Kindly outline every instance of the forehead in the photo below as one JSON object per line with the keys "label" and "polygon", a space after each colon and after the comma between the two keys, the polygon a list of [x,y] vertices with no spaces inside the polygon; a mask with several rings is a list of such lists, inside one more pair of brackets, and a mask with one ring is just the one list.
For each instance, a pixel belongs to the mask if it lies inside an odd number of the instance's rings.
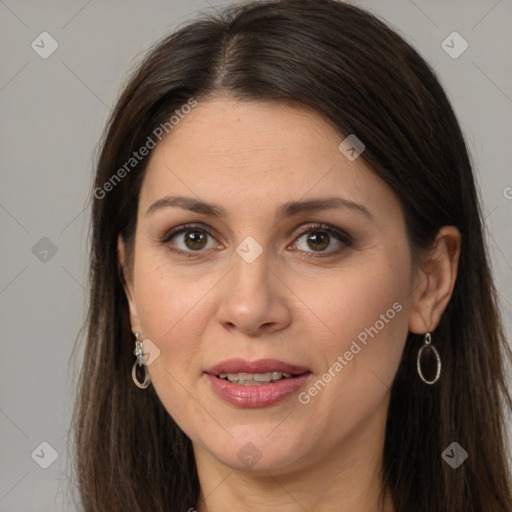
{"label": "forehead", "polygon": [[255,207],[261,210],[277,207],[287,200],[341,195],[354,202],[377,205],[394,199],[392,191],[366,166],[361,158],[351,161],[338,149],[345,137],[328,121],[312,110],[274,102],[250,102],[227,99],[202,101],[183,118],[153,151],[145,176],[141,193],[141,204],[147,207],[153,202],[166,195],[183,195],[226,205],[227,215],[234,208],[237,214],[253,215]]}

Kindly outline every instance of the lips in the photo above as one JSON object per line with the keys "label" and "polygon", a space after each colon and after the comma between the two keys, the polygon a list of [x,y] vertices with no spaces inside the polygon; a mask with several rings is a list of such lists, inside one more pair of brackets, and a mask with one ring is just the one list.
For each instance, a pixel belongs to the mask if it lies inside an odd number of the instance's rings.
{"label": "lips", "polygon": [[294,375],[301,375],[309,372],[310,370],[304,367],[298,366],[274,359],[265,359],[254,361],[247,361],[239,358],[237,359],[230,359],[217,364],[206,371],[207,374],[217,376],[223,373],[241,373],[260,374],[272,372],[287,373]]}
{"label": "lips", "polygon": [[[274,359],[265,359],[252,362],[240,359],[231,359],[222,362],[210,368],[205,372],[205,376],[216,395],[226,402],[240,408],[256,408],[267,407],[283,400],[296,392],[307,383],[312,374],[309,369]],[[241,384],[227,380],[218,376],[228,374],[251,374],[261,376],[268,373],[277,374],[289,374],[289,377],[270,382],[252,382],[253,385]]]}

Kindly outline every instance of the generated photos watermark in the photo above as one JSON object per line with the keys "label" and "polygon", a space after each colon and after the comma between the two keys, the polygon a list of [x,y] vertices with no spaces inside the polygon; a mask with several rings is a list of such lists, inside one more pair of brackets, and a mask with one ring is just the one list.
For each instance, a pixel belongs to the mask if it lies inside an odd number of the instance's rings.
{"label": "generated photos watermark", "polygon": [[[353,340],[349,349],[343,355],[339,355],[337,359],[317,381],[309,387],[307,391],[300,392],[298,395],[298,401],[302,404],[307,405],[311,400],[311,398],[317,396],[326,386],[332,379],[336,377],[363,348],[368,345],[369,337],[373,339],[403,308],[399,302],[395,302],[385,313],[380,315],[379,319],[375,322],[373,326],[366,328],[357,335],[357,339]],[[364,346],[362,348],[358,343],[358,341]]]}
{"label": "generated photos watermark", "polygon": [[156,147],[157,143],[156,139],[160,141],[168,134],[170,133],[173,128],[179,124],[180,120],[184,119],[198,103],[194,98],[190,98],[186,104],[182,105],[180,109],[176,110],[172,116],[165,122],[156,127],[146,141],[138,150],[133,152],[131,157],[100,187],[95,188],[93,195],[96,199],[101,200],[120,183],[123,178],[129,173]]}

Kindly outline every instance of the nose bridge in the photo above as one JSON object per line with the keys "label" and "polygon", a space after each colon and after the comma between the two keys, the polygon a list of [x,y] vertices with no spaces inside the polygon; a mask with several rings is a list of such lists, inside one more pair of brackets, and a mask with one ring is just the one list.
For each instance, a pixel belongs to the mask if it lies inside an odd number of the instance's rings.
{"label": "nose bridge", "polygon": [[246,240],[240,244],[237,248],[233,263],[234,267],[230,294],[242,303],[250,304],[253,309],[264,307],[266,302],[270,301],[273,290],[271,290],[270,275],[271,272],[268,267],[269,259],[269,252],[265,250],[258,243],[258,247],[251,240]]}

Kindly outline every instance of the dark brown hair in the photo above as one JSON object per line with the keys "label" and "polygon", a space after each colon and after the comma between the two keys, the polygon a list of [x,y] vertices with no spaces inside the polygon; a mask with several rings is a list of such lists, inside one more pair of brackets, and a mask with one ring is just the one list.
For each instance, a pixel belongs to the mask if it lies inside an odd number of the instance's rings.
{"label": "dark brown hair", "polygon": [[[410,332],[391,391],[384,450],[383,483],[390,490],[396,512],[509,512],[512,508],[504,414],[512,405],[505,378],[505,361],[512,357],[503,333],[483,235],[483,223],[471,165],[463,136],[451,106],[434,72],[409,44],[368,11],[334,0],[279,0],[241,4],[191,21],[156,45],[133,74],[117,102],[106,129],[97,166],[93,198],[90,279],[91,290],[84,357],[74,416],[76,475],[85,512],[158,512],[185,511],[197,503],[199,485],[191,443],[161,404],[152,386],[144,390],[136,388],[131,377],[134,343],[117,257],[117,238],[120,233],[129,246],[134,237],[138,196],[148,157],[114,183],[112,177],[168,118],[192,98],[200,101],[219,93],[243,100],[289,102],[316,110],[346,135],[354,133],[367,146],[361,157],[394,191],[402,204],[412,253],[427,249],[441,226],[455,225],[462,234],[462,249],[453,296],[433,336],[444,366],[440,381],[429,387],[416,374],[416,351],[422,340]],[[467,460],[455,470],[442,460],[441,452],[455,440],[470,454]],[[111,179],[108,193],[97,193]]]}

